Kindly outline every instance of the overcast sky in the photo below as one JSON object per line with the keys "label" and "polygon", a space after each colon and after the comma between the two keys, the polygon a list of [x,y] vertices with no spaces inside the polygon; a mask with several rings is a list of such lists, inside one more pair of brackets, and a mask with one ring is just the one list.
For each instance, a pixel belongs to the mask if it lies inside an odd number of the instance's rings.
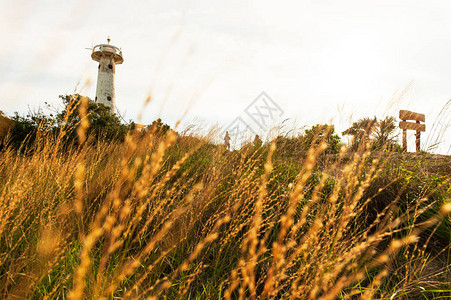
{"label": "overcast sky", "polygon": [[[159,117],[172,126],[182,117],[185,123],[195,122],[226,127],[239,117],[252,127],[252,122],[244,111],[263,90],[282,110],[278,122],[288,119],[300,126],[326,122],[335,124],[339,132],[345,129],[354,121],[365,116],[382,118],[388,115],[397,116],[400,108],[426,114],[426,133],[422,135],[424,148],[441,141],[438,152],[451,155],[451,104],[445,107],[451,96],[451,1],[386,0],[368,1],[362,0],[240,1],[176,1],[0,0],[0,109],[10,115],[15,111],[23,113],[43,105],[44,101],[58,105],[58,95],[78,92],[94,99],[98,64],[91,60],[89,47],[106,42],[106,36],[111,36],[111,43],[123,49],[124,63],[116,67],[116,100],[118,109],[125,118],[138,121],[138,114],[142,113],[141,123],[147,124]],[[153,100],[143,109],[144,99],[150,94]],[[411,134],[409,148],[414,148]],[[264,135],[261,128],[253,130]],[[87,79],[92,83],[84,88]]]}

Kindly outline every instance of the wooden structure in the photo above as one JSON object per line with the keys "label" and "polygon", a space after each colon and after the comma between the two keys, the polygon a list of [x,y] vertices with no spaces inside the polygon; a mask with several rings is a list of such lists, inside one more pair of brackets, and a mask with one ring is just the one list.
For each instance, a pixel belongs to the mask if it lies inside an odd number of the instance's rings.
{"label": "wooden structure", "polygon": [[[426,125],[419,122],[425,122],[425,115],[423,114],[413,112],[405,110],[400,110],[399,117],[402,121],[399,122],[399,126],[403,131],[402,137],[403,149],[404,152],[407,152],[407,135],[406,130],[415,130],[416,132],[415,137],[416,135],[416,151],[419,152],[420,150],[420,133],[426,130]],[[410,122],[406,122],[410,120],[416,121],[416,123]]]}

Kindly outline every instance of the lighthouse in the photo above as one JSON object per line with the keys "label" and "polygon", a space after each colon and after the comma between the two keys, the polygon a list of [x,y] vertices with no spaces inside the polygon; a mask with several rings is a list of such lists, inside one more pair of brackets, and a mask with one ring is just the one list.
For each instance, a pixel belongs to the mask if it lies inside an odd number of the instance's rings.
{"label": "lighthouse", "polygon": [[121,49],[110,44],[110,36],[107,39],[108,44],[100,44],[93,47],[91,56],[93,60],[99,62],[97,84],[95,102],[109,107],[112,113],[116,113],[115,84],[115,68],[116,64],[121,64],[124,62]]}

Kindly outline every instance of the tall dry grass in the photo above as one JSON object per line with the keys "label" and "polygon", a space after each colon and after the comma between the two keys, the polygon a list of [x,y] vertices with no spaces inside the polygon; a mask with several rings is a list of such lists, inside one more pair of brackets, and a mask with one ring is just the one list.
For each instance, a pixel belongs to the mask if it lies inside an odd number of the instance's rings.
{"label": "tall dry grass", "polygon": [[[0,293],[2,298],[68,299],[155,298],[193,298],[258,299],[277,298],[310,299],[355,299],[442,296],[449,292],[449,229],[446,216],[451,210],[449,176],[425,174],[423,187],[412,179],[412,170],[384,155],[370,152],[370,145],[362,144],[358,152],[350,153],[344,146],[336,156],[324,155],[325,142],[315,143],[306,154],[290,158],[273,144],[230,152],[203,139],[179,136],[173,131],[162,137],[153,132],[129,134],[124,143],[91,142],[85,135],[88,124],[83,117],[78,130],[79,146],[62,148],[57,139],[40,136],[30,151],[23,153],[6,148],[0,155]],[[81,104],[80,115],[85,118],[86,111]]]}

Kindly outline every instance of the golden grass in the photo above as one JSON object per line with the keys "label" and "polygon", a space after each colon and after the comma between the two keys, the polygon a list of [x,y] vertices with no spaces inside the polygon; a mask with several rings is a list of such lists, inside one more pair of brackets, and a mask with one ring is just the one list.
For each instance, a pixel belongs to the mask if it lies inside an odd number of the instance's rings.
{"label": "golden grass", "polygon": [[[390,188],[399,178],[390,179],[375,190],[374,183],[386,170],[380,155],[370,151],[369,145],[362,145],[361,152],[349,153],[344,146],[335,159],[317,164],[327,146],[324,142],[310,149],[306,155],[292,166],[298,170],[295,177],[284,177],[279,167],[283,158],[274,144],[247,151],[228,152],[201,139],[179,137],[172,130],[165,136],[130,134],[123,143],[90,142],[86,135],[86,103],[81,102],[80,111],[82,118],[78,131],[79,145],[62,151],[58,141],[44,136],[39,138],[31,153],[21,154],[9,149],[2,151],[0,158],[0,292],[1,298],[64,298],[74,299],[149,298],[202,298],[251,299],[288,298],[292,299],[383,298],[414,291],[413,284],[422,283],[422,271],[430,260],[427,246],[435,231],[426,236],[430,239],[420,241],[429,227],[436,230],[450,210],[449,203],[434,203],[427,197],[436,190],[424,188],[425,194],[403,207],[404,189],[397,192],[367,225],[373,200]],[[429,273],[427,279],[431,283],[435,275]],[[402,276],[393,278],[395,268]],[[398,284],[389,281],[402,277]],[[425,219],[425,212],[435,212]],[[433,211],[434,205],[442,210]]]}

